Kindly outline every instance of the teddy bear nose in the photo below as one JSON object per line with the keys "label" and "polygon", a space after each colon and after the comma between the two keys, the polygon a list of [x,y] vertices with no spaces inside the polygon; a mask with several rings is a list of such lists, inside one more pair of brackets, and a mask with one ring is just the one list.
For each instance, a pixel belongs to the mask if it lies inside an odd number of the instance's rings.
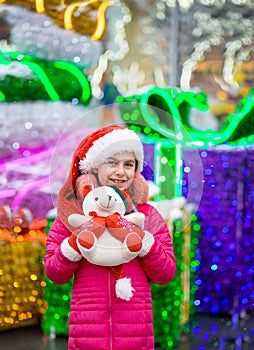
{"label": "teddy bear nose", "polygon": [[113,206],[114,205],[114,201],[112,201],[113,197],[110,195],[108,195],[108,206],[109,208]]}
{"label": "teddy bear nose", "polygon": [[113,196],[109,195],[106,195],[104,198],[100,198],[99,202],[98,204],[103,207],[106,208],[110,208],[114,206]]}

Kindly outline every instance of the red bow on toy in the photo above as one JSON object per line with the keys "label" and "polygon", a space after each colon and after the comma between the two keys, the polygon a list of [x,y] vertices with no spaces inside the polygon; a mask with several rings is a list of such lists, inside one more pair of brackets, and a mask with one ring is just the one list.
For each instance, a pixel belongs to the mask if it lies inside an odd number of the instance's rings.
{"label": "red bow on toy", "polygon": [[143,239],[144,233],[142,229],[134,224],[123,218],[119,213],[115,213],[106,217],[98,216],[95,211],[89,212],[89,215],[94,217],[90,220],[89,220],[87,228],[95,234],[98,239],[105,230],[105,226],[113,236],[120,241],[124,240],[128,233],[133,233],[133,232],[137,233],[140,238]]}

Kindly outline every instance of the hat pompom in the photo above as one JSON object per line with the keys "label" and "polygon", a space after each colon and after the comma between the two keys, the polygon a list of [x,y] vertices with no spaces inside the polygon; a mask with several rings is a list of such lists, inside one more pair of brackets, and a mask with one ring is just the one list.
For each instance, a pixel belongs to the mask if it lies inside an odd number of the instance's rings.
{"label": "hat pompom", "polygon": [[121,278],[116,281],[115,290],[116,288],[116,294],[118,298],[125,300],[127,300],[127,301],[131,299],[135,290],[132,286],[131,283],[131,279],[126,277],[122,278]]}

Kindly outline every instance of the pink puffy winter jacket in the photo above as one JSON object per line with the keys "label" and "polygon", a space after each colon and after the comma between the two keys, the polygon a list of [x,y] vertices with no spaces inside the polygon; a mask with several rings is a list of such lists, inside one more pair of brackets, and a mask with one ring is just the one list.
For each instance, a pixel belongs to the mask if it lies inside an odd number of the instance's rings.
{"label": "pink puffy winter jacket", "polygon": [[149,281],[159,284],[165,284],[174,278],[176,264],[171,239],[166,225],[163,219],[155,208],[148,204],[137,206],[138,211],[143,212],[146,216],[144,228],[154,235],[155,241],[150,251],[145,257],[137,258],[123,265],[125,276],[131,277],[132,285],[135,290],[133,297],[128,301],[117,298],[115,294],[115,279],[107,267],[92,264],[84,259],[78,262],[72,262],[63,255],[60,248],[61,242],[71,234],[57,217],[49,233],[46,246],[45,267],[47,275],[54,282],[60,284],[66,283],[74,275],[74,281],[69,322],[69,341],[68,350],[154,350],[154,340],[151,291]]}

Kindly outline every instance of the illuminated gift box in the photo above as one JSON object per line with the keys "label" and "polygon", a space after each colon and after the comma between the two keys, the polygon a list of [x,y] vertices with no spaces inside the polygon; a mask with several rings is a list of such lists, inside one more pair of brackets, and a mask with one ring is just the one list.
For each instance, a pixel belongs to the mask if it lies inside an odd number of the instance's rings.
{"label": "illuminated gift box", "polygon": [[[197,266],[197,277],[193,282],[196,289],[195,297],[192,301],[199,312],[224,313],[239,313],[246,310],[252,310],[254,303],[253,283],[254,271],[254,260],[253,251],[254,247],[253,230],[254,219],[253,215],[254,199],[254,169],[253,165],[254,157],[254,146],[248,143],[246,139],[238,142],[198,149],[184,149],[181,166],[181,185],[178,189],[187,199],[191,203],[195,203],[197,216],[200,227],[200,232],[196,259],[200,262]],[[167,181],[165,166],[169,167],[168,163],[162,164],[154,170],[159,161],[172,155],[168,141],[160,143],[160,153],[158,153],[158,143],[145,144],[145,153],[148,157],[144,171],[144,175],[150,176],[154,173],[155,182],[165,177],[166,181],[162,186],[165,195],[169,195],[170,191],[166,192],[167,183],[172,186],[171,180]],[[171,156],[170,161],[175,159]]]}
{"label": "illuminated gift box", "polygon": [[[246,310],[253,310],[254,300],[253,286],[254,274],[254,249],[253,228],[254,220],[253,216],[254,194],[254,172],[253,168],[254,146],[227,146],[218,146],[210,149],[199,151],[203,166],[204,182],[203,193],[197,213],[200,224],[199,253],[197,258],[200,262],[197,278],[195,282],[198,288],[195,299],[195,303],[199,311],[215,313],[239,313]],[[195,172],[194,165],[191,171]]]}
{"label": "illuminated gift box", "polygon": [[[46,220],[33,220],[32,224],[26,229],[22,228],[18,224],[11,229],[4,227],[0,228],[0,321],[0,331],[4,330],[38,323],[45,309],[43,290],[45,285],[44,278],[44,269],[43,260],[46,234],[43,232],[47,224]],[[1,227],[3,222],[1,220]]]}

